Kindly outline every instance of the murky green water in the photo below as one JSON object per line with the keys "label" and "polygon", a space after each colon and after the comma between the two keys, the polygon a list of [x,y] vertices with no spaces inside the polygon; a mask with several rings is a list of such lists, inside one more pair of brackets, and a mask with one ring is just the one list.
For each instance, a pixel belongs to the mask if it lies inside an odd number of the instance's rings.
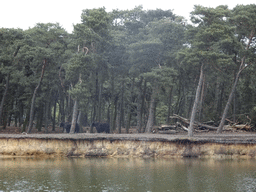
{"label": "murky green water", "polygon": [[111,191],[160,192],[164,191],[183,192],[189,191],[202,192],[208,191],[211,192],[252,191],[256,191],[256,160],[209,160],[187,159],[177,160],[169,159],[161,160],[145,159],[89,158],[40,159],[24,158],[0,158],[0,191],[99,191],[106,192]]}

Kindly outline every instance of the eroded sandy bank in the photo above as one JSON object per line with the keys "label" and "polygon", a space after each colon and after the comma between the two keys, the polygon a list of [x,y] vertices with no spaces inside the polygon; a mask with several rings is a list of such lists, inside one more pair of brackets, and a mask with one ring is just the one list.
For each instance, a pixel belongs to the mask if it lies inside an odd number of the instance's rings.
{"label": "eroded sandy bank", "polygon": [[117,157],[142,157],[146,158],[150,157],[163,158],[182,158],[186,157],[209,158],[256,158],[256,134],[243,134],[207,135],[197,135],[191,139],[185,135],[169,135],[147,134],[87,134],[83,133],[81,134],[31,134],[27,135],[17,134],[0,134],[0,155],[17,156],[47,156],[51,157],[60,156],[73,156],[86,157],[90,156]]}

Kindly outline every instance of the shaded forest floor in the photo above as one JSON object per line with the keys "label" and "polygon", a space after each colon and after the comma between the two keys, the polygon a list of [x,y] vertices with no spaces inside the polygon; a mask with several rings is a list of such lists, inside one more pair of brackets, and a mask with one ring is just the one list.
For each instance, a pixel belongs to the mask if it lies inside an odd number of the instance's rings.
{"label": "shaded forest floor", "polygon": [[[21,134],[22,132],[22,127],[8,126],[7,126],[4,130],[2,126],[0,126],[0,134]],[[49,127],[48,129],[48,133],[61,133],[63,132],[63,128],[57,127],[56,126],[55,131],[52,131],[52,127]],[[31,132],[32,133],[40,134],[44,134],[47,133],[45,129],[43,127],[41,131],[39,131],[35,128],[33,128]]]}
{"label": "shaded forest floor", "polygon": [[[47,131],[43,126],[41,130],[42,131],[38,131],[38,129],[34,128],[33,127],[31,133],[36,134],[46,134],[44,133],[53,134],[58,134],[63,133],[63,128],[58,126],[56,126],[54,131],[53,131],[51,126],[49,126]],[[22,132],[22,127],[8,126],[4,129],[2,128],[4,127],[0,126],[0,134],[21,134]],[[83,127],[81,131],[81,133],[89,133],[90,127]],[[131,127],[129,130],[129,132],[130,134],[137,133],[136,127]],[[122,128],[121,133],[126,133],[126,129],[124,128]],[[115,130],[114,133],[117,133],[117,130]],[[93,131],[96,132],[96,130]]]}
{"label": "shaded forest floor", "polygon": [[[52,127],[49,127],[47,132],[43,126],[41,131],[39,131],[35,128],[32,129],[31,134],[47,134],[45,133],[52,134],[59,134],[63,133],[63,128],[61,127],[56,126],[54,131],[53,132]],[[22,127],[8,126],[7,126],[4,130],[2,126],[0,126],[0,134],[22,134]],[[245,135],[249,135],[256,134],[256,132],[254,131],[236,130],[232,131],[223,131],[223,134],[242,135],[247,136]],[[216,131],[207,131],[205,132],[195,132],[195,135],[216,135]],[[131,127],[129,130],[129,134],[138,134],[136,128],[137,127]],[[187,133],[188,132],[180,130],[173,134],[170,135],[187,135]],[[89,133],[89,131],[90,127],[83,127],[81,132],[84,133]],[[122,134],[126,134],[126,129],[124,128],[122,128],[121,132]],[[117,134],[117,130],[116,131],[115,129],[114,134]],[[166,134],[160,134],[163,135],[168,135]],[[95,129],[94,132],[96,131]]]}

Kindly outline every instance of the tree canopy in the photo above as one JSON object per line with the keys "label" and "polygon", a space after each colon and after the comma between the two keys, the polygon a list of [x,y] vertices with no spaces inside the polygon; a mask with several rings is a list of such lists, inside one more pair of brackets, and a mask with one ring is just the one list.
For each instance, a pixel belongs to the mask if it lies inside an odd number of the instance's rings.
{"label": "tree canopy", "polygon": [[[46,132],[49,124],[55,129],[56,123],[75,120],[83,126],[89,126],[94,122],[108,122],[110,126],[110,132],[121,132],[121,127],[125,127],[128,133],[131,126],[137,127],[138,132],[151,132],[155,125],[175,123],[169,118],[174,114],[188,118],[192,116],[192,107],[195,111],[193,118],[200,122],[213,121],[220,133],[227,118],[234,123],[245,123],[256,124],[256,86],[255,82],[256,34],[256,5],[238,5],[232,9],[222,5],[212,8],[196,5],[191,13],[191,24],[187,24],[186,20],[181,16],[176,15],[170,10],[145,10],[140,6],[130,10],[114,10],[108,13],[105,8],[89,9],[84,9],[81,14],[81,23],[74,25],[73,33],[69,34],[57,23],[39,23],[27,30],[0,28],[0,124],[4,129],[11,121],[17,126],[23,125],[21,129],[28,132],[34,127],[41,131],[43,124]],[[193,108],[196,92],[198,96],[197,107]]]}

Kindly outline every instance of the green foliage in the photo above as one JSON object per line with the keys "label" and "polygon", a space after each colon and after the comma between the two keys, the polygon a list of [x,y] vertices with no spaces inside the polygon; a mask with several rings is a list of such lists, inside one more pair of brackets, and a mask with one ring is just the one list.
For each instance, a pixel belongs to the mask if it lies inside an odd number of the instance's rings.
{"label": "green foliage", "polygon": [[[18,29],[0,29],[0,98],[2,98],[5,89],[6,79],[10,73],[10,94],[7,103],[9,113],[16,112],[16,116],[25,116],[30,107],[31,98],[41,76],[42,66],[46,62],[44,77],[36,98],[36,111],[44,111],[44,106],[50,101],[51,111],[56,100],[59,111],[57,114],[68,117],[71,112],[73,99],[79,101],[79,110],[86,114],[89,121],[110,121],[113,127],[115,123],[114,118],[123,125],[129,120],[134,127],[138,121],[138,114],[141,106],[140,115],[144,124],[147,120],[150,100],[154,89],[156,88],[156,106],[155,119],[158,124],[165,122],[170,111],[189,118],[195,91],[199,76],[200,67],[203,62],[205,72],[203,94],[201,100],[201,121],[214,119],[218,121],[227,99],[236,73],[243,57],[246,59],[247,68],[241,76],[236,92],[236,99],[232,106],[234,110],[230,110],[230,117],[233,111],[243,114],[255,115],[255,100],[256,96],[255,73],[255,55],[256,5],[238,5],[232,10],[222,5],[215,8],[196,6],[191,14],[192,25],[186,25],[183,17],[174,15],[171,10],[143,10],[142,5],[131,10],[114,10],[110,12],[106,12],[105,8],[91,9],[84,9],[81,14],[81,23],[75,25],[72,34],[68,34],[58,23],[38,23],[32,28],[25,31]],[[15,102],[16,110],[12,109],[14,105]]]}

